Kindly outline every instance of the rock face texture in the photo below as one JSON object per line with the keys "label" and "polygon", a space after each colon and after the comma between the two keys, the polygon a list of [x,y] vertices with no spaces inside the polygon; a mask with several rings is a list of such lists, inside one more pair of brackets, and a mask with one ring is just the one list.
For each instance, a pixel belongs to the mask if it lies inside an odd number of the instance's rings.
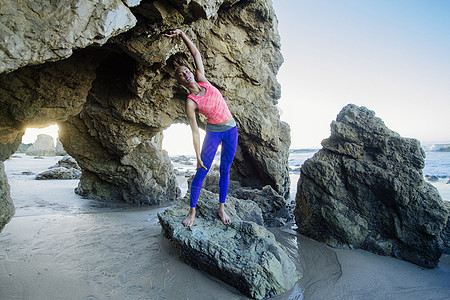
{"label": "rock face texture", "polygon": [[34,65],[50,61],[54,61],[71,56],[74,49],[83,48],[94,43],[103,44],[111,37],[132,28],[136,23],[136,19],[126,5],[120,0],[111,0],[97,1],[93,0],[77,1],[70,0],[62,1],[4,0],[0,5],[1,12],[0,23],[4,25],[0,27],[0,36],[2,36],[2,46],[0,50],[0,73],[11,71],[27,65]]}
{"label": "rock face texture", "polygon": [[55,151],[55,146],[53,137],[49,135],[43,134],[39,134],[36,140],[32,145],[26,152],[26,155],[35,156],[55,156],[56,152]]}
{"label": "rock face texture", "polygon": [[171,239],[180,256],[186,263],[199,269],[205,271],[231,285],[247,296],[257,299],[261,299],[271,297],[290,289],[301,276],[295,266],[286,253],[276,241],[274,235],[263,227],[257,224],[262,222],[261,212],[256,203],[250,200],[238,200],[228,196],[225,206],[233,222],[228,226],[223,225],[217,215],[218,195],[202,190],[197,209],[197,217],[194,224],[190,229],[181,224],[188,212],[189,206],[189,201],[188,197],[158,215],[162,227],[166,237]]}
{"label": "rock face texture", "polygon": [[[173,28],[181,28],[195,42],[202,54],[207,77],[225,96],[239,128],[239,143],[236,158],[232,168],[232,177],[246,185],[261,188],[269,184],[281,196],[289,196],[288,150],[290,142],[289,126],[281,121],[276,106],[280,93],[280,87],[276,80],[276,74],[282,62],[276,18],[270,0],[152,1],[40,1],[23,0],[19,1],[4,1],[0,4],[2,23],[0,33],[6,40],[0,50],[0,118],[0,157],[3,162],[18,148],[25,128],[59,123],[60,139],[67,153],[76,159],[82,169],[82,175],[77,192],[86,196],[108,199],[112,197],[135,203],[156,204],[174,200],[178,193],[174,172],[166,152],[161,148],[162,132],[174,123],[187,123],[184,111],[184,102],[188,94],[177,85],[173,73],[177,65],[183,64],[193,67],[193,61],[181,40],[164,38],[162,34]],[[199,118],[200,124],[204,124],[204,118]]]}
{"label": "rock face texture", "polygon": [[449,213],[446,224],[444,228],[441,233],[441,237],[443,241],[444,245],[444,253],[449,254],[450,254],[450,202],[446,201],[444,203]]}
{"label": "rock face texture", "polygon": [[388,129],[380,119],[374,116],[374,112],[364,107],[349,105],[342,109],[337,118],[331,125],[331,136],[322,142],[323,148],[316,154],[302,165],[296,197],[295,217],[299,232],[335,247],[347,245],[406,260],[427,268],[436,267],[443,250],[440,234],[447,220],[447,211],[436,188],[424,180],[422,172],[425,154],[418,140],[401,137],[396,133]]}
{"label": "rock face texture", "polygon": [[14,214],[15,210],[13,202],[10,196],[10,191],[8,181],[5,172],[4,168],[4,164],[2,161],[0,164],[0,231],[4,229],[5,224],[9,222]]}

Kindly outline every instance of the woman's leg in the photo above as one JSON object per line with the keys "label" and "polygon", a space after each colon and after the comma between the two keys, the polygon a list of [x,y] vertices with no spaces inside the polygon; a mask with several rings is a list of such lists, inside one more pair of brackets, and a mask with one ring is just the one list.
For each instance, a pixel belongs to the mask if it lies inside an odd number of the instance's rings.
{"label": "woman's leg", "polygon": [[230,129],[223,133],[221,155],[220,168],[219,191],[219,203],[225,203],[226,198],[228,190],[229,182],[229,174],[232,162],[234,158],[236,152],[238,137],[237,127],[233,127],[235,128]]}
{"label": "woman's leg", "polygon": [[207,131],[203,144],[201,154],[201,158],[205,166],[208,170],[202,169],[204,168],[199,168],[196,173],[191,184],[190,195],[190,207],[196,207],[197,202],[202,186],[204,180],[210,168],[212,163],[218,147],[221,142],[221,132],[213,132]]}

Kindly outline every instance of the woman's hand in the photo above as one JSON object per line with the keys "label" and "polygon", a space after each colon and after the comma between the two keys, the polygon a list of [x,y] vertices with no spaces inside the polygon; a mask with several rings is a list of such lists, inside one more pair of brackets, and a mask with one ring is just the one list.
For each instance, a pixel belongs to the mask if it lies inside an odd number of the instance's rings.
{"label": "woman's hand", "polygon": [[185,43],[194,59],[194,60],[196,67],[195,74],[198,82],[199,81],[204,82],[208,82],[208,81],[205,76],[204,67],[201,55],[194,43],[190,40],[182,30],[178,29],[174,29],[169,32],[169,34],[163,34],[164,37],[168,37],[171,38],[180,35]]}
{"label": "woman's hand", "polygon": [[197,161],[197,169],[204,168],[206,171],[207,169],[204,165],[201,159],[198,158]]}
{"label": "woman's hand", "polygon": [[163,36],[171,38],[181,34],[183,32],[179,29],[174,29],[176,30],[171,30],[169,34],[163,34]]}

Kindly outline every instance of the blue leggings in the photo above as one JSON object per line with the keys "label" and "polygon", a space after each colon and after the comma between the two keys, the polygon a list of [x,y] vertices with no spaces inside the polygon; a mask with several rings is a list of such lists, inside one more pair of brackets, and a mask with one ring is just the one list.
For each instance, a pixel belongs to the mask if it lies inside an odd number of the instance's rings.
{"label": "blue leggings", "polygon": [[236,126],[224,132],[218,132],[206,131],[206,135],[203,144],[201,152],[201,158],[205,166],[208,170],[201,168],[198,169],[191,184],[190,197],[190,207],[196,207],[197,202],[202,186],[204,180],[210,168],[220,143],[222,143],[220,166],[219,193],[219,199],[220,203],[224,203],[227,195],[229,183],[229,171],[236,152],[238,136],[237,128]]}

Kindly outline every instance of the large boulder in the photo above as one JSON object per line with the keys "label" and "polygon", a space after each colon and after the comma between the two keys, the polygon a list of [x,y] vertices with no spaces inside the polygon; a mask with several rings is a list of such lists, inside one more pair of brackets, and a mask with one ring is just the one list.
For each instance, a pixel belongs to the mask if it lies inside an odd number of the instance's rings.
{"label": "large boulder", "polygon": [[302,165],[296,197],[295,217],[299,232],[335,247],[348,246],[368,250],[378,254],[396,257],[429,268],[436,267],[443,250],[440,234],[447,220],[448,213],[436,188],[425,181],[422,172],[425,154],[418,140],[402,137],[387,128],[381,119],[375,117],[375,113],[366,108],[348,104],[331,124],[331,136],[322,142],[323,148]]}
{"label": "large boulder", "polygon": [[45,134],[39,134],[37,137],[36,141],[30,146],[26,152],[26,155],[35,156],[55,156],[55,146],[53,137],[49,135]]}
{"label": "large boulder", "polygon": [[261,211],[252,200],[239,200],[228,196],[225,206],[232,221],[230,225],[224,226],[217,215],[218,195],[202,189],[197,208],[197,216],[193,225],[190,229],[181,224],[183,220],[187,215],[189,210],[189,197],[182,199],[162,213],[157,214],[163,230],[164,235],[172,241],[179,255],[187,264],[209,273],[234,287],[247,296],[258,299],[268,298],[281,293],[291,288],[301,276],[287,254],[276,240],[273,234],[257,223],[262,223]]}

